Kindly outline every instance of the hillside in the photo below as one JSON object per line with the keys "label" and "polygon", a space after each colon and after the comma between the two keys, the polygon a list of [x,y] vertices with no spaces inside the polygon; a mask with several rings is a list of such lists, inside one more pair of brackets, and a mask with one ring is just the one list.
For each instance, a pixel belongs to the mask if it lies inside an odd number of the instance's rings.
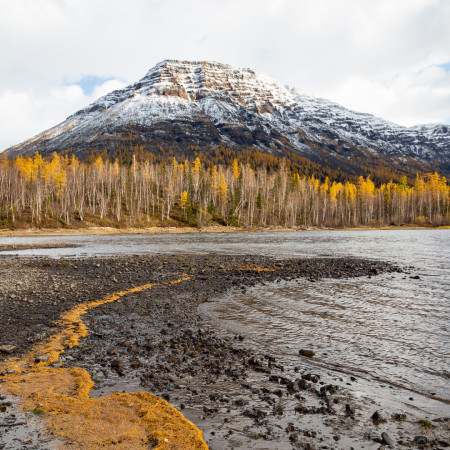
{"label": "hillside", "polygon": [[346,109],[330,101],[303,94],[251,69],[242,69],[214,62],[194,62],[166,60],[156,65],[139,81],[121,90],[114,91],[74,114],[58,125],[22,143],[7,149],[7,156],[30,155],[37,151],[45,156],[55,152],[69,151],[81,159],[87,158],[93,150],[113,155],[124,148],[143,147],[145,151],[157,154],[172,149],[174,154],[187,156],[193,148],[207,154],[221,145],[235,150],[256,149],[279,156],[297,154],[309,160],[349,174],[359,174],[361,167],[387,167],[400,173],[436,170],[445,175],[450,174],[450,127],[443,125],[426,125],[406,128],[378,118]]}

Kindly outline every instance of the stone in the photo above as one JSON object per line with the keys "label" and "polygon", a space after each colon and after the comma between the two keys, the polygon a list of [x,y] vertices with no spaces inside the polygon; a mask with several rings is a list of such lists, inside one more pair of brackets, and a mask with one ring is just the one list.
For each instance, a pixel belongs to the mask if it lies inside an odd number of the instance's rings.
{"label": "stone", "polygon": [[16,349],[17,347],[13,345],[1,345],[0,348],[0,353],[4,353],[9,354],[13,353]]}
{"label": "stone", "polygon": [[392,438],[385,432],[384,431],[381,435],[381,439],[382,438],[384,443],[387,445],[393,446],[394,444],[394,442]]}
{"label": "stone", "polygon": [[355,408],[354,406],[350,404],[346,404],[345,411],[346,409],[346,414],[349,416],[354,416],[355,414]]}
{"label": "stone", "polygon": [[48,362],[49,360],[49,358],[46,356],[39,356],[35,357],[35,363]]}
{"label": "stone", "polygon": [[305,379],[299,379],[298,381],[297,379],[297,384],[299,387],[299,388],[304,390],[308,389],[309,385]]}
{"label": "stone", "polygon": [[122,370],[124,367],[124,363],[120,359],[116,359],[111,362],[111,367],[116,370]]}
{"label": "stone", "polygon": [[418,435],[420,436],[415,436],[414,441],[416,444],[421,445],[425,445],[428,441],[427,437],[422,435]]}
{"label": "stone", "polygon": [[304,349],[300,349],[299,351],[299,355],[304,356],[310,358],[312,358],[313,357],[315,353],[311,350]]}
{"label": "stone", "polygon": [[375,422],[380,422],[385,421],[385,420],[381,413],[377,410],[378,411],[375,411],[371,417],[371,419]]}

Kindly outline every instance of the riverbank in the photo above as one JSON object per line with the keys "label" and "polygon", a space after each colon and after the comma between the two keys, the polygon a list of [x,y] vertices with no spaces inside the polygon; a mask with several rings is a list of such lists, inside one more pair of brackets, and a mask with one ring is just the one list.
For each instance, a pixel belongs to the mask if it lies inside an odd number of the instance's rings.
{"label": "riverbank", "polygon": [[[126,295],[120,301],[97,307],[84,317],[90,334],[81,343],[61,356],[59,362],[66,368],[85,368],[95,384],[90,396],[102,398],[114,392],[151,392],[167,400],[202,430],[210,448],[315,448],[327,445],[336,448],[377,448],[384,442],[381,433],[385,433],[399,446],[444,446],[449,422],[435,420],[440,417],[425,416],[423,411],[395,410],[370,397],[370,390],[363,397],[352,394],[350,386],[358,382],[354,376],[322,371],[309,364],[308,349],[299,356],[296,368],[286,365],[281,357],[258,351],[238,335],[221,332],[203,321],[197,310],[200,304],[213,301],[231,289],[246,290],[257,284],[300,277],[319,283],[322,277],[340,278],[372,275],[397,269],[386,264],[354,259],[273,260],[264,256],[159,256],[74,259],[66,260],[1,258],[0,263],[0,307],[8,313],[0,316],[0,345],[7,346],[2,358],[22,355],[51,335],[53,323],[65,312],[84,302],[150,283],[158,283],[150,289]],[[24,414],[22,426],[0,427],[0,443],[11,444],[12,439],[31,439],[36,448],[47,448],[36,432],[30,434],[29,420]],[[3,424],[13,410],[14,403],[0,415]],[[192,277],[180,284],[165,285],[181,276]],[[382,420],[371,420],[377,410]],[[46,423],[45,411],[38,417]]]}
{"label": "riverbank", "polygon": [[371,230],[427,230],[450,229],[450,226],[429,227],[411,226],[406,225],[400,226],[366,227],[344,227],[340,228],[330,227],[319,227],[309,226],[288,228],[284,227],[245,227],[219,226],[199,227],[164,227],[130,228],[97,227],[79,228],[53,228],[41,229],[34,228],[23,230],[0,229],[0,237],[5,236],[59,236],[98,235],[121,234],[177,234],[200,233],[226,233],[249,232],[284,232],[321,231],[345,231],[352,230],[356,231]]}

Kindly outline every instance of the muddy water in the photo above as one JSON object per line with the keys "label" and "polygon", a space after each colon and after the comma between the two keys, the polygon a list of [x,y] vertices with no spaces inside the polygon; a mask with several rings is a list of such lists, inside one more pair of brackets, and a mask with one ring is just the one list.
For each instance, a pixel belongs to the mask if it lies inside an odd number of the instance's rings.
{"label": "muddy water", "polygon": [[204,305],[201,312],[218,326],[243,334],[249,339],[276,352],[294,356],[301,347],[316,351],[316,365],[333,366],[339,370],[364,373],[376,379],[444,400],[450,401],[450,275],[450,230],[382,230],[376,231],[344,231],[163,235],[61,236],[55,237],[0,237],[0,244],[48,243],[63,242],[80,246],[75,248],[23,250],[10,253],[28,255],[45,255],[53,257],[114,255],[156,253],[213,253],[262,254],[274,257],[355,256],[374,258],[396,263],[405,268],[405,273],[350,280],[328,280],[317,282],[302,280],[269,284],[253,288],[244,294],[235,291],[217,302]]}

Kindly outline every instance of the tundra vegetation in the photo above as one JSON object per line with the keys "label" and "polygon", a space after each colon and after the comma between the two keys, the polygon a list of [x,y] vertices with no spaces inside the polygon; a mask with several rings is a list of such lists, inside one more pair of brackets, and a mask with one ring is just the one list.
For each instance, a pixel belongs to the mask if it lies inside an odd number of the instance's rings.
{"label": "tundra vegetation", "polygon": [[4,228],[109,226],[122,227],[234,225],[232,226],[320,226],[343,227],[402,225],[441,226],[450,224],[449,203],[450,189],[445,178],[436,173],[420,174],[409,180],[404,176],[396,180],[375,185],[370,176],[338,181],[301,173],[281,160],[277,167],[257,166],[236,159],[230,164],[210,164],[200,159],[179,161],[175,158],[159,161],[133,155],[126,163],[116,158],[113,162],[104,156],[97,156],[86,161],[80,161],[74,156],[54,154],[47,159],[37,153],[31,157],[20,156],[13,160],[0,157],[0,227]]}

